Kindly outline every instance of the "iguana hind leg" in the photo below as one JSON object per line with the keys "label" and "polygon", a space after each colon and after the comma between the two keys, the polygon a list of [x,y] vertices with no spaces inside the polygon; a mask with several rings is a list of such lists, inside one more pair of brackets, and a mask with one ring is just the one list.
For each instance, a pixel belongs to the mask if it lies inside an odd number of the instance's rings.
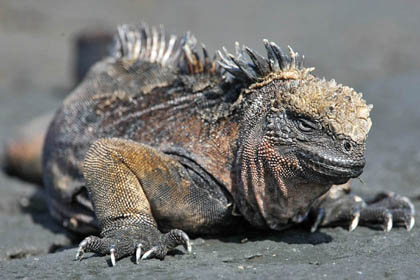
{"label": "iguana hind leg", "polygon": [[[229,218],[230,212],[228,203],[224,204],[224,200],[217,197],[214,193],[210,194],[208,188],[197,186],[196,181],[191,180],[190,173],[176,160],[148,146],[129,140],[112,138],[98,140],[91,147],[86,155],[84,167],[84,175],[87,187],[101,231],[101,238],[89,237],[80,244],[77,258],[81,257],[86,250],[103,254],[111,253],[111,259],[116,259],[136,253],[137,260],[141,254],[138,252],[144,252],[143,258],[154,257],[163,258],[168,250],[178,245],[183,245],[189,250],[190,246],[187,234],[177,228],[191,232],[198,232],[210,226],[221,224]],[[165,234],[161,233],[162,228],[169,232]]]}
{"label": "iguana hind leg", "polygon": [[408,198],[391,193],[382,193],[377,195],[373,200],[365,201],[360,197],[351,193],[348,183],[343,185],[336,185],[332,187],[330,191],[313,206],[310,214],[314,219],[314,223],[312,224],[311,231],[315,231],[319,226],[342,225],[347,225],[350,231],[354,230],[359,224],[363,226],[382,229],[389,232],[393,226],[404,226],[407,230],[411,230],[414,225],[414,215],[415,211],[413,205]]}

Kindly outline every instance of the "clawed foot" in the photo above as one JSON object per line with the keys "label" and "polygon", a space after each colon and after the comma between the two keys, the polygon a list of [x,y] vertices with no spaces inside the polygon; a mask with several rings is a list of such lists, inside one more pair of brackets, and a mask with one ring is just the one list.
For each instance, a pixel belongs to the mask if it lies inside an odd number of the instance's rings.
{"label": "clawed foot", "polygon": [[379,224],[381,228],[388,232],[395,226],[404,226],[409,231],[413,228],[415,221],[414,217],[415,211],[414,207],[410,200],[406,197],[391,193],[384,193],[377,195],[375,199],[369,202],[367,207],[361,209],[361,219],[360,224],[373,227],[378,224]]}
{"label": "clawed foot", "polygon": [[181,230],[175,229],[165,234],[153,232],[155,233],[145,238],[140,238],[135,232],[134,230],[117,230],[111,234],[105,234],[103,238],[92,236],[85,238],[79,245],[76,255],[75,260],[82,260],[85,252],[92,252],[104,255],[110,254],[110,257],[112,266],[116,266],[116,260],[131,255],[135,254],[136,262],[138,264],[142,260],[153,258],[163,259],[166,255],[168,251],[179,245],[182,245],[188,253],[191,253],[191,243],[187,234]]}
{"label": "clawed foot", "polygon": [[390,193],[383,193],[376,196],[374,200],[366,202],[356,195],[346,195],[339,198],[333,199],[328,198],[323,201],[315,208],[311,210],[311,216],[314,221],[311,228],[312,232],[316,231],[319,226],[340,225],[347,225],[349,230],[352,231],[359,225],[375,228],[379,228],[388,233],[393,227],[404,226],[409,232],[413,227],[415,222],[414,215],[415,212],[414,207],[410,200],[406,197]]}

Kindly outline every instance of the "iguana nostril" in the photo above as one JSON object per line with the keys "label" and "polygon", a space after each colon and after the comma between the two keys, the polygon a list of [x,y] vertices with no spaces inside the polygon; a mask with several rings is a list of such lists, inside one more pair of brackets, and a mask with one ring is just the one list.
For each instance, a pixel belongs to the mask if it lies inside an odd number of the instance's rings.
{"label": "iguana nostril", "polygon": [[350,142],[346,141],[344,141],[343,146],[346,151],[349,152],[352,150],[352,144]]}

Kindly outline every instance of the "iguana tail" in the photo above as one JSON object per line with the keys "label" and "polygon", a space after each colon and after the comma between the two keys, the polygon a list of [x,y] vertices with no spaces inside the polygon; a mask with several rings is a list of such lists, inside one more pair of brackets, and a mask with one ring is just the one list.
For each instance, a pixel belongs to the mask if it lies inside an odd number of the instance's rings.
{"label": "iguana tail", "polygon": [[44,139],[48,126],[53,117],[53,112],[51,112],[33,120],[19,129],[18,134],[6,143],[2,156],[2,165],[3,169],[7,174],[18,177],[26,181],[42,184],[42,169],[41,158]]}

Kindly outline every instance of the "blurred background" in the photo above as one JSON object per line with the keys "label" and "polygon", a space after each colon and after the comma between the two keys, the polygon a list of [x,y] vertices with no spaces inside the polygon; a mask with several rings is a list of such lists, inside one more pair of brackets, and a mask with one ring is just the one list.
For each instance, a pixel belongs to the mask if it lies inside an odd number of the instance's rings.
{"label": "blurred background", "polygon": [[[16,130],[19,126],[44,113],[55,109],[76,84],[77,42],[87,33],[94,40],[100,40],[120,24],[146,22],[151,25],[164,24],[167,33],[181,34],[189,29],[212,52],[224,46],[233,51],[235,40],[264,54],[262,39],[267,38],[284,48],[290,45],[298,52],[305,55],[306,66],[316,66],[315,74],[351,86],[364,93],[366,100],[374,105],[372,113],[373,125],[368,141],[366,170],[361,178],[363,182],[355,181],[357,191],[367,194],[386,189],[416,198],[420,193],[420,150],[418,146],[420,138],[420,1],[397,1],[389,0],[363,1],[284,1],[270,0],[262,1],[238,0],[232,1],[198,0],[194,1],[110,0],[103,1],[81,0],[38,0],[14,1],[0,0],[0,143],[4,143]],[[3,227],[3,238],[8,238],[8,251],[18,241],[24,238],[13,233],[13,226],[26,226],[30,232],[38,226],[32,220],[20,215],[19,205],[27,203],[24,196],[34,193],[32,186],[0,174],[0,222],[11,227],[9,234]],[[56,233],[51,239],[57,240]]]}

